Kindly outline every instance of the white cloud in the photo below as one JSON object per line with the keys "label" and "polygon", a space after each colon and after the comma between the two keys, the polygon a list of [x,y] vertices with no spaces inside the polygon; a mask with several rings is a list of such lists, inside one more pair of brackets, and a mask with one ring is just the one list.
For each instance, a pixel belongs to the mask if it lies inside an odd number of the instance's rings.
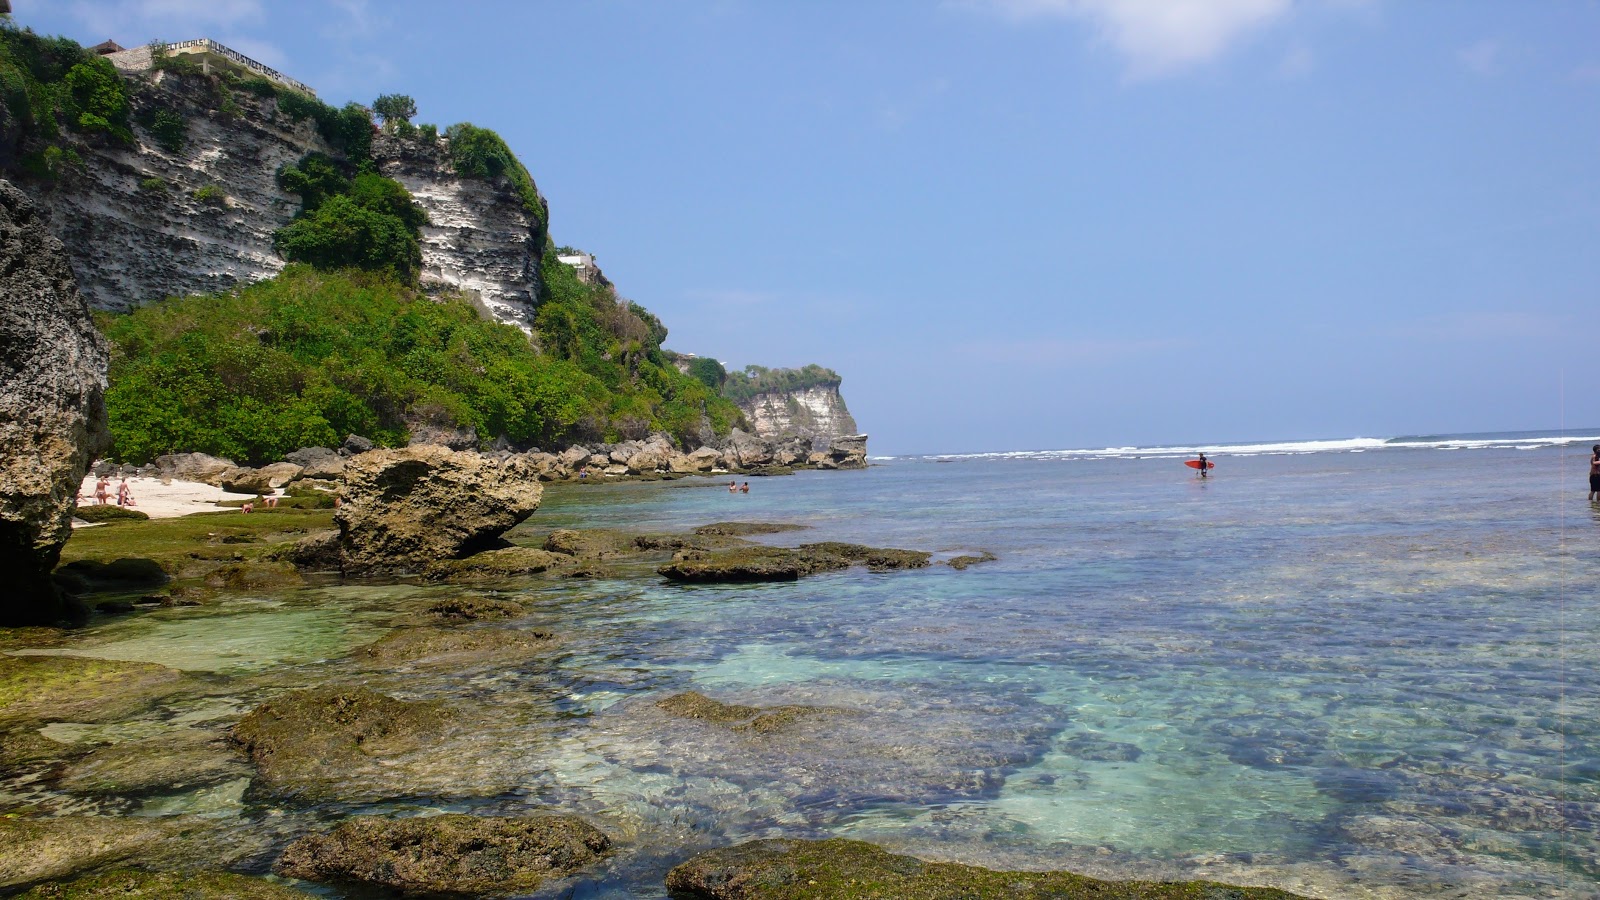
{"label": "white cloud", "polygon": [[1486,39],[1458,51],[1457,57],[1467,69],[1480,75],[1487,76],[1499,73],[1503,67],[1503,49],[1499,41]]}
{"label": "white cloud", "polygon": [[1101,39],[1115,47],[1129,62],[1129,76],[1136,79],[1160,77],[1216,59],[1237,41],[1279,19],[1290,10],[1293,0],[969,0],[968,4],[995,10],[1012,19],[1055,18],[1086,20],[1096,28]]}

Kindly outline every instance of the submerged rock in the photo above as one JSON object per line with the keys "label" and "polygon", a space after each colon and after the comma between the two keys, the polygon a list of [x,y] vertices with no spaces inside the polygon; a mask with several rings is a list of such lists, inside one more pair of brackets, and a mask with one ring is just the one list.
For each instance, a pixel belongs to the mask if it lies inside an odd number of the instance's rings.
{"label": "submerged rock", "polygon": [[491,664],[509,664],[545,653],[555,644],[552,632],[533,630],[525,631],[501,628],[421,628],[400,629],[357,651],[365,659],[386,664],[406,664],[412,666],[450,667],[456,670]]}
{"label": "submerged rock", "polygon": [[811,526],[787,523],[733,522],[720,522],[697,527],[693,530],[696,535],[717,536],[746,536],[771,534],[805,530]]}
{"label": "submerged rock", "polygon": [[687,550],[677,554],[671,563],[658,569],[658,573],[671,580],[684,582],[727,583],[795,580],[802,576],[846,568],[857,562],[864,563],[873,571],[926,567],[931,556],[925,552],[872,547],[836,542],[823,542],[803,545],[793,549],[755,545],[708,551]]}
{"label": "submerged rock", "polygon": [[531,892],[545,881],[587,869],[610,853],[611,840],[601,831],[576,816],[501,817],[447,814],[396,819],[365,815],[344,820],[329,834],[306,837],[288,846],[273,868],[282,875],[318,882],[351,882],[410,893],[440,893],[497,896]]}
{"label": "submerged rock", "polygon": [[181,672],[155,664],[60,656],[22,656],[0,655],[0,720],[102,722],[122,719],[179,690],[186,683]]}
{"label": "submerged rock", "polygon": [[876,548],[839,542],[822,542],[802,545],[799,550],[815,555],[828,555],[837,556],[855,562],[863,562],[871,571],[885,571],[894,569],[923,568],[928,566],[931,554],[927,552],[885,548]]}
{"label": "submerged rock", "polygon": [[340,531],[341,568],[347,576],[419,572],[435,561],[460,558],[493,546],[499,536],[531,515],[539,506],[542,490],[534,474],[514,456],[503,463],[474,453],[459,452],[433,445],[421,445],[395,450],[375,450],[350,458],[345,470],[345,502],[335,517]]}
{"label": "submerged rock", "polygon": [[697,692],[683,692],[657,701],[656,707],[675,716],[729,726],[732,731],[764,734],[777,731],[801,719],[817,716],[852,714],[852,711],[823,707],[788,705],[767,708],[726,703],[709,698]]}
{"label": "submerged rock", "polygon": [[9,182],[0,181],[0,328],[0,572],[6,573],[6,589],[0,597],[0,625],[50,624],[62,618],[67,608],[49,577],[71,532],[70,521],[84,476],[94,455],[107,443],[104,397],[108,359],[107,345],[90,320],[88,307],[79,293],[62,244],[50,235],[30,200]]}
{"label": "submerged rock", "polygon": [[0,889],[19,886],[46,879],[62,878],[89,867],[110,864],[136,856],[145,846],[171,838],[179,829],[168,820],[145,818],[61,817],[42,819],[0,818],[0,885]]}
{"label": "submerged rock", "polygon": [[623,532],[599,529],[591,530],[581,530],[560,529],[549,533],[542,548],[549,552],[591,561],[611,559],[631,554],[638,549],[635,535]]}
{"label": "submerged rock", "polygon": [[434,761],[431,756],[443,752],[443,741],[456,725],[454,710],[442,702],[401,700],[360,687],[330,687],[288,692],[254,709],[232,728],[230,738],[255,763],[262,788],[277,796],[338,797],[407,793],[406,757],[421,754],[423,765]]}
{"label": "submerged rock", "polygon": [[125,742],[95,749],[64,768],[56,783],[67,792],[96,795],[127,795],[159,791],[166,792],[200,787],[249,776],[248,770],[228,748],[224,735],[216,732],[188,729],[180,732],[146,740]]}
{"label": "submerged rock", "polygon": [[130,870],[118,870],[69,882],[53,882],[40,885],[21,895],[20,900],[310,900],[311,895],[263,878],[224,872],[149,872]]}
{"label": "submerged rock", "polygon": [[1292,900],[1299,896],[1271,888],[1234,887],[1208,882],[1109,882],[1065,872],[1005,872],[952,863],[928,862],[909,856],[893,854],[865,842],[840,839],[818,841],[771,839],[754,841],[697,855],[669,872],[665,883],[674,897],[713,900],[901,900],[983,900],[988,897],[1015,900]]}

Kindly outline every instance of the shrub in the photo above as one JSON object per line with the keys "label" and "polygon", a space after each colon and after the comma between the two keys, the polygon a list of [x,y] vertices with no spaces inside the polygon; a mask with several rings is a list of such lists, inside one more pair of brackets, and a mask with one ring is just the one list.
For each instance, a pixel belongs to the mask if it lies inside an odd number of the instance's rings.
{"label": "shrub", "polygon": [[174,153],[181,151],[186,140],[187,124],[180,112],[166,108],[160,108],[140,116],[140,122],[151,134],[160,147]]}
{"label": "shrub", "polygon": [[438,130],[436,125],[432,124],[424,124],[418,127],[418,133],[421,140],[426,143],[431,144],[436,144],[438,140]]}
{"label": "shrub", "polygon": [[688,374],[712,390],[720,392],[727,377],[727,373],[723,365],[717,360],[711,358],[699,357],[690,361],[688,368]]}
{"label": "shrub", "polygon": [[220,186],[213,184],[201,186],[192,192],[193,199],[209,206],[218,207],[225,206],[227,202],[227,194]]}
{"label": "shrub", "polygon": [[74,149],[51,145],[41,150],[23,157],[20,163],[22,170],[33,177],[45,180],[53,180],[68,170],[83,167],[82,159]]}
{"label": "shrub", "polygon": [[350,188],[350,181],[346,176],[342,165],[327,155],[313,152],[302,158],[298,163],[286,167],[278,173],[278,183],[285,191],[299,195],[302,201],[302,212],[314,211],[327,197],[348,192]]}
{"label": "shrub", "polygon": [[322,269],[353,267],[376,272],[389,272],[408,282],[414,280],[420,265],[420,247],[415,232],[396,216],[365,207],[350,196],[341,194],[330,197],[314,210],[276,232],[273,246],[285,260],[308,263]]}
{"label": "shrub", "polygon": [[150,192],[166,192],[169,188],[167,183],[163,178],[153,176],[144,179],[139,182],[139,187],[141,191]]}
{"label": "shrub", "polygon": [[89,55],[70,69],[63,78],[65,93],[60,97],[63,107],[76,115],[68,116],[78,130],[93,132],[105,132],[125,143],[132,143],[132,136],[128,126],[129,106],[127,92],[119,74],[110,61],[102,57]]}
{"label": "shrub", "polygon": [[792,393],[814,387],[838,387],[843,380],[835,371],[813,364],[809,364],[799,369],[770,369],[754,365],[748,366],[741,372],[729,372],[723,387],[723,395],[737,401],[748,400],[759,394],[782,392]]}
{"label": "shrub", "polygon": [[503,176],[508,178],[528,211],[533,213],[542,226],[548,222],[548,211],[530,175],[498,134],[488,129],[479,128],[469,123],[459,123],[446,130],[453,167],[456,173],[461,176],[492,180]]}

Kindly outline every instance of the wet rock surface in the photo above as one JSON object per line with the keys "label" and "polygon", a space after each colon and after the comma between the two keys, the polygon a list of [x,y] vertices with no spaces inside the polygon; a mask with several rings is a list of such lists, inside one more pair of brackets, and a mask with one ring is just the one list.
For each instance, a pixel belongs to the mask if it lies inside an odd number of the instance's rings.
{"label": "wet rock surface", "polygon": [[166,792],[190,789],[248,776],[249,769],[228,746],[226,736],[220,732],[187,728],[182,732],[145,740],[124,742],[95,749],[65,767],[56,781],[62,789],[73,793],[97,795],[134,795],[157,791]]}
{"label": "wet rock surface", "polygon": [[[324,687],[286,693],[252,710],[230,732],[231,741],[255,763],[258,789],[271,795],[312,799],[401,796],[422,790],[422,776],[441,767],[459,766],[466,762],[451,752],[451,739],[472,726],[471,720],[449,704],[439,701],[405,701],[361,687]],[[472,784],[471,774],[463,776],[463,783]]]}
{"label": "wet rock surface", "polygon": [[66,876],[90,866],[111,864],[137,855],[150,844],[172,838],[179,828],[165,820],[98,817],[63,817],[44,819],[0,818],[0,846],[6,851],[0,854],[0,889]]}
{"label": "wet rock surface", "polygon": [[22,656],[0,655],[0,722],[67,721],[89,722],[112,721],[127,717],[184,688],[186,678],[176,670],[154,664],[62,656]]}
{"label": "wet rock surface", "polygon": [[546,654],[555,644],[554,634],[547,631],[498,628],[422,628],[402,628],[357,652],[365,659],[383,664],[450,667],[458,670],[488,665],[506,665]]}
{"label": "wet rock surface", "polygon": [[345,470],[345,501],[335,518],[340,531],[341,568],[347,576],[419,572],[438,560],[459,558],[491,547],[501,535],[536,511],[543,491],[532,474],[513,457],[503,463],[487,457],[427,444],[398,450],[376,450],[350,458]]}
{"label": "wet rock surface", "polygon": [[53,882],[40,885],[21,895],[21,900],[308,900],[313,896],[268,879],[225,872],[149,872],[133,870],[119,870],[67,882]]}
{"label": "wet rock surface", "polygon": [[424,572],[425,577],[431,580],[457,582],[511,578],[539,574],[571,564],[572,556],[539,549],[524,547],[511,547],[481,552],[460,560],[440,560],[428,565]]}
{"label": "wet rock surface", "polygon": [[1020,900],[1275,900],[1291,900],[1299,896],[1271,888],[1235,887],[1207,882],[1166,883],[1144,882],[1108,882],[1066,872],[1005,872],[951,863],[927,862],[914,857],[893,854],[863,842],[840,839],[818,841],[777,839],[755,841],[698,855],[668,872],[667,885],[674,898],[712,900],[978,900],[985,898],[1016,898]]}
{"label": "wet rock surface", "polygon": [[61,243],[51,236],[32,202],[10,183],[0,180],[0,327],[0,568],[7,576],[6,590],[0,596],[0,625],[44,624],[59,620],[68,610],[49,577],[71,532],[70,521],[83,478],[92,459],[107,441],[104,401],[108,355],[107,343],[94,327]]}
{"label": "wet rock surface", "polygon": [[795,549],[753,545],[721,550],[688,550],[677,553],[672,562],[657,571],[672,581],[712,583],[779,581],[795,580],[803,576],[846,568],[857,563],[863,563],[872,571],[927,567],[930,553],[833,542],[805,544]]}
{"label": "wet rock surface", "polygon": [[603,832],[576,816],[499,817],[448,814],[395,819],[365,815],[345,820],[329,834],[306,837],[288,846],[273,868],[281,874],[310,881],[356,883],[412,893],[502,896],[533,891],[547,880],[589,869],[611,852],[611,841]]}

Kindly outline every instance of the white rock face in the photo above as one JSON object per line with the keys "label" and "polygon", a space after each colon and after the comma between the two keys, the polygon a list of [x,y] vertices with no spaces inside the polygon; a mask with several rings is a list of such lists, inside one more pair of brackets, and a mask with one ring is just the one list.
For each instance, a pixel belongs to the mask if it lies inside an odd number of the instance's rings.
{"label": "white rock face", "polygon": [[[216,292],[273,277],[286,265],[272,247],[273,232],[290,222],[300,209],[300,198],[278,188],[277,172],[314,151],[337,156],[309,120],[294,122],[278,110],[276,100],[233,89],[228,113],[209,79],[165,71],[131,78],[135,119],[143,111],[164,106],[181,111],[188,128],[183,148],[174,152],[161,147],[145,129],[135,124],[132,148],[112,141],[77,139],[74,148],[85,165],[63,173],[56,182],[30,188],[51,232],[69,248],[70,264],[90,307],[122,311],[169,296]],[[443,147],[376,135],[372,151],[381,173],[403,183],[432,219],[422,232],[422,281],[475,292],[494,319],[529,328],[545,235],[540,218],[526,209],[509,184],[456,177]],[[208,204],[192,196],[198,189],[213,185],[225,192],[225,202]]]}
{"label": "white rock face", "polygon": [[538,216],[524,207],[514,189],[504,179],[497,183],[459,177],[454,172],[443,142],[430,145],[383,135],[373,143],[380,173],[401,183],[428,213],[430,222],[421,230],[422,280],[475,292],[493,318],[531,331],[533,310],[538,288],[538,266],[544,243],[544,228]]}
{"label": "white rock face", "polygon": [[[273,252],[272,233],[299,212],[299,198],[281,191],[276,182],[277,170],[313,151],[331,151],[309,121],[295,123],[276,111],[276,102],[236,90],[231,96],[240,113],[230,116],[212,108],[220,105],[207,80],[153,72],[154,94],[183,113],[188,129],[183,148],[175,153],[162,148],[147,132],[135,125],[136,146],[107,141],[79,141],[74,148],[85,164],[50,184],[32,188],[50,229],[69,249],[71,264],[85,299],[92,307],[122,311],[167,296],[215,292],[271,277],[286,264]],[[214,184],[226,194],[225,201],[213,205],[194,198],[194,191]],[[152,104],[151,96],[135,94],[135,115]],[[141,187],[148,179],[161,179],[162,187]]]}
{"label": "white rock face", "polygon": [[818,386],[795,392],[779,392],[758,394],[741,405],[757,436],[770,440],[793,436],[807,437],[819,450],[834,438],[858,433],[856,423],[846,407],[842,396],[836,387]]}

